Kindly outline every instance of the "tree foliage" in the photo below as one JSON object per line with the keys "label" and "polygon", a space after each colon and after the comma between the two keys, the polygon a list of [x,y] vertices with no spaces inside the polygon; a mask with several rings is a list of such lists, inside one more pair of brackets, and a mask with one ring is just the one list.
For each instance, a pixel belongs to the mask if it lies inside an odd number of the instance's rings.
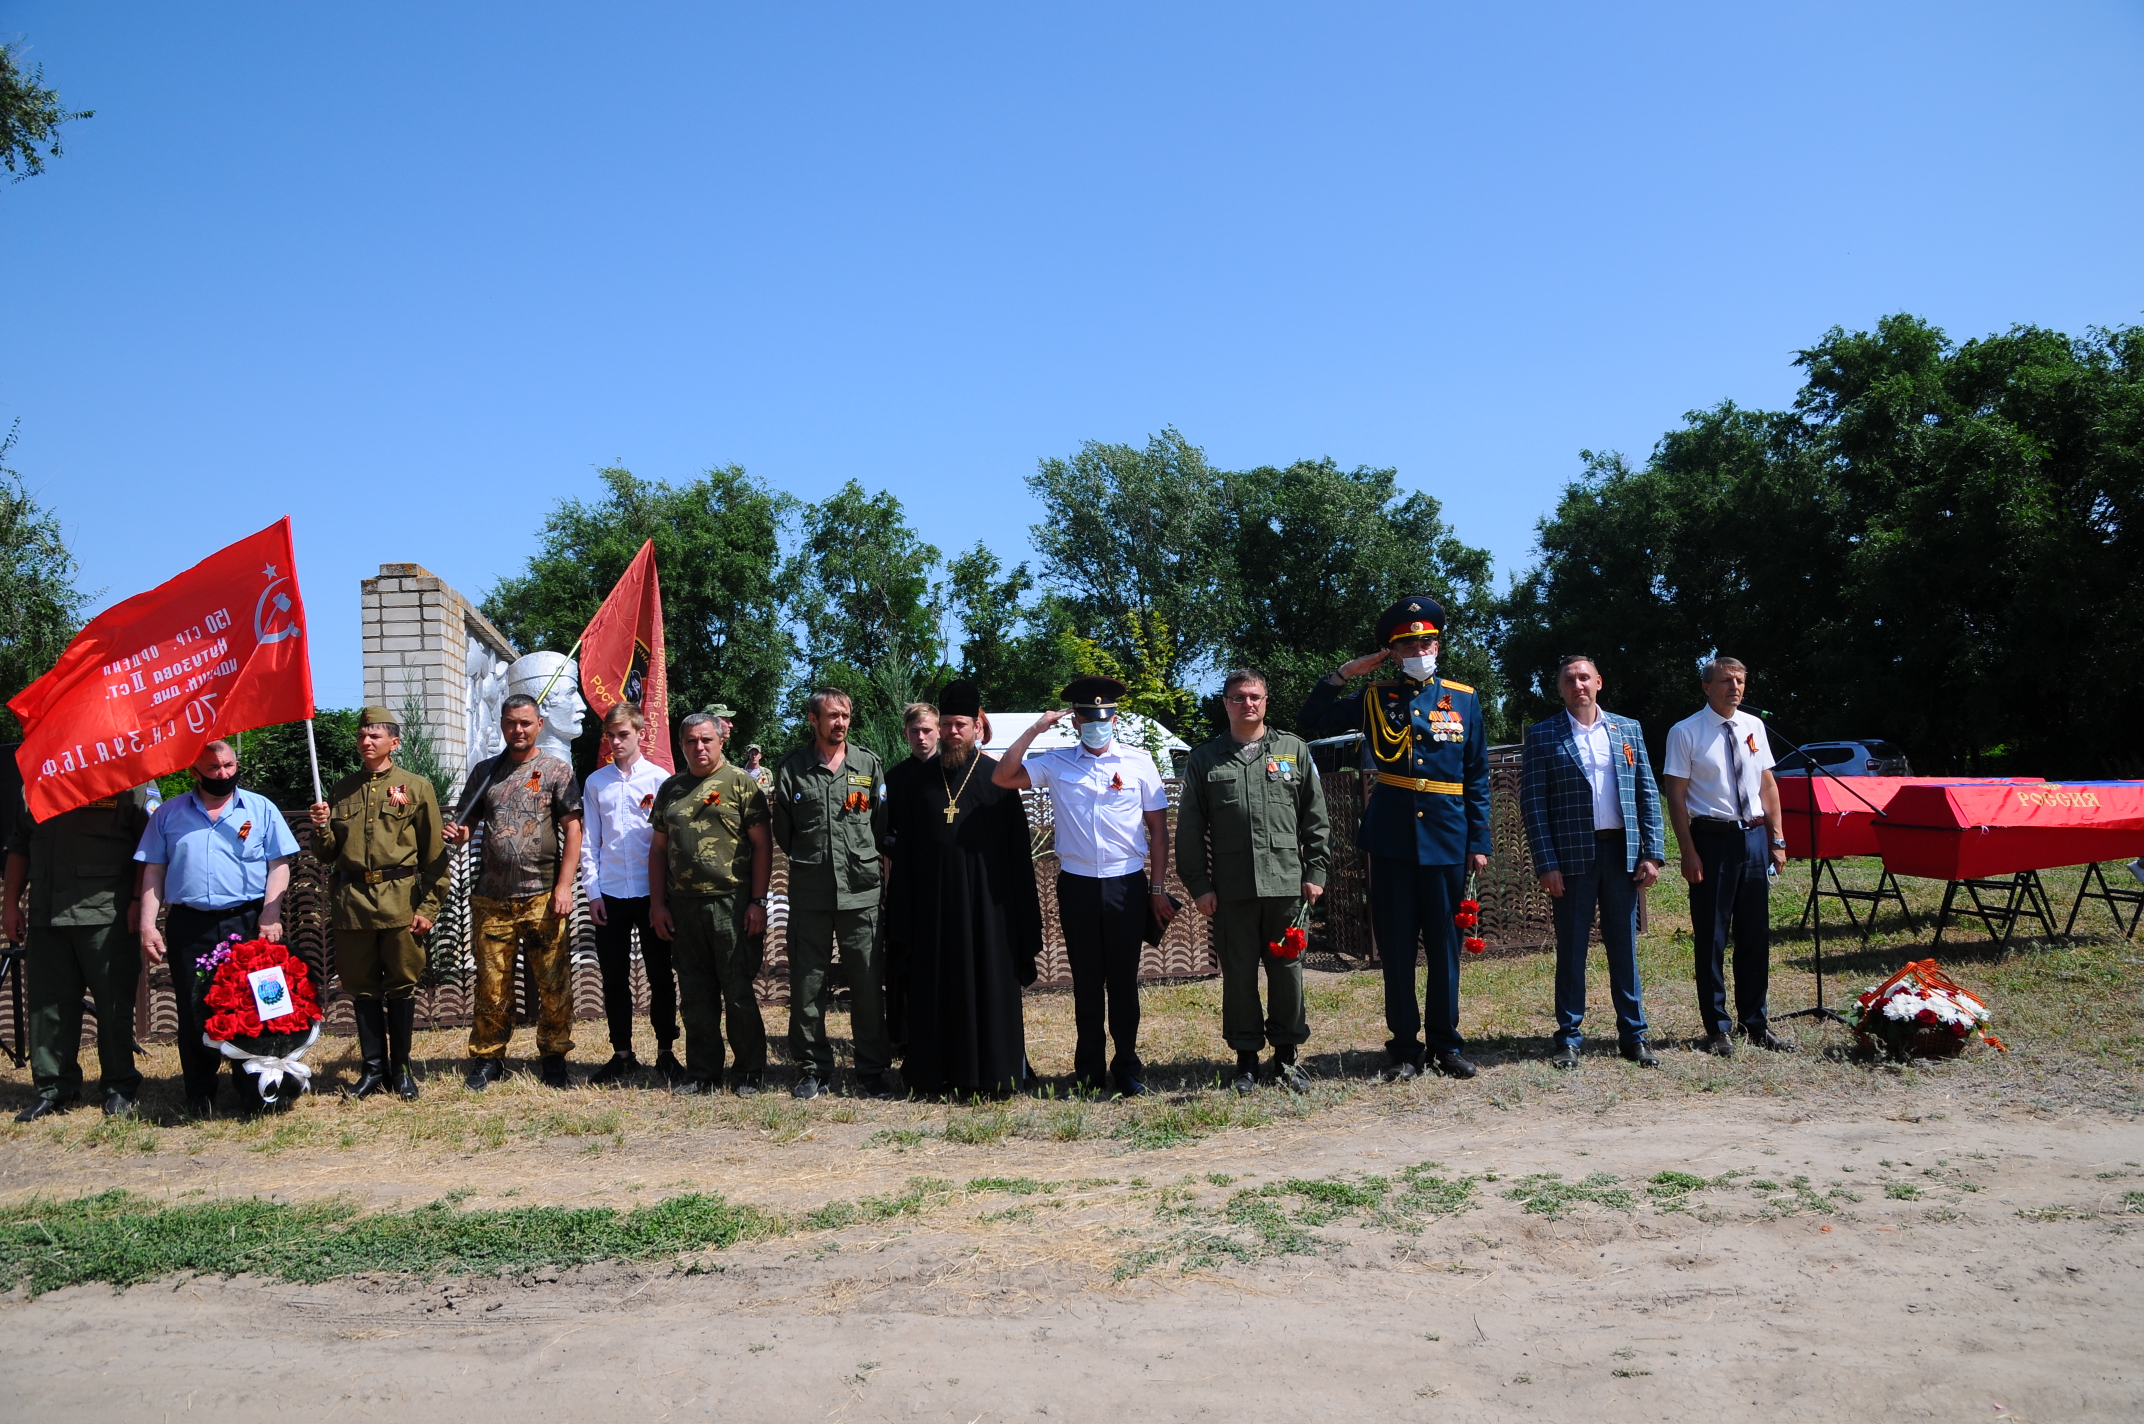
{"label": "tree foliage", "polygon": [[66,111],[56,91],[45,85],[42,63],[25,67],[22,58],[25,47],[19,42],[0,42],[0,160],[17,182],[43,172],[46,157],[60,158],[63,151],[58,130],[67,121],[94,117],[94,110]]}
{"label": "tree foliage", "polygon": [[1035,598],[1036,582],[1024,561],[1007,571],[998,557],[980,542],[974,548],[954,558],[947,566],[949,609],[966,634],[958,650],[960,674],[976,682],[987,709],[1032,711],[1056,706],[1062,687],[1080,672],[1069,650],[1071,615],[1061,600],[1045,593]]}
{"label": "tree foliage", "polygon": [[2121,726],[2122,680],[2144,641],[2144,585],[2137,578],[2144,481],[2144,327],[2093,331],[2081,339],[2027,326],[1957,346],[1928,322],[1898,314],[1865,333],[1835,329],[1797,357],[1806,379],[1791,413],[1746,412],[1727,405],[1691,415],[1637,471],[1614,456],[1595,456],[1540,528],[1541,563],[1514,591],[1503,658],[1507,676],[1546,711],[1556,652],[1589,651],[1601,657],[1609,704],[1646,718],[1651,737],[1696,706],[1696,662],[1717,649],[1752,664],[1752,702],[1779,709],[1778,733],[1803,739],[1877,735],[1901,743],[1921,771],[2078,775],[2144,773],[2144,761]]}
{"label": "tree foliage", "polygon": [[[79,566],[66,545],[59,519],[31,495],[18,472],[3,464],[17,437],[15,426],[0,441],[0,704],[4,703],[52,668],[81,626],[81,615],[89,599],[73,583]],[[0,733],[10,740],[19,739],[21,730],[13,715],[0,705]]]}
{"label": "tree foliage", "polygon": [[[544,520],[540,548],[521,575],[500,580],[483,602],[483,611],[524,651],[550,649],[563,652],[573,645],[644,542],[653,538],[662,589],[672,720],[722,700],[738,711],[737,736],[756,740],[777,726],[777,710],[796,649],[784,612],[788,597],[779,541],[794,503],[733,465],[714,468],[681,485],[643,479],[618,466],[600,470],[608,494],[594,503],[563,499]],[[584,736],[593,745],[593,718]]]}

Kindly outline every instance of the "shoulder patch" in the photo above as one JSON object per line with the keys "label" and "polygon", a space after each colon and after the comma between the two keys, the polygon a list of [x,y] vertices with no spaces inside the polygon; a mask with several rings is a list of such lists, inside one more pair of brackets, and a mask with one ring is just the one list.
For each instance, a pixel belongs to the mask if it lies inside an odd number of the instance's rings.
{"label": "shoulder patch", "polygon": [[1451,691],[1472,694],[1476,691],[1474,687],[1453,681],[1446,680],[1440,685]]}

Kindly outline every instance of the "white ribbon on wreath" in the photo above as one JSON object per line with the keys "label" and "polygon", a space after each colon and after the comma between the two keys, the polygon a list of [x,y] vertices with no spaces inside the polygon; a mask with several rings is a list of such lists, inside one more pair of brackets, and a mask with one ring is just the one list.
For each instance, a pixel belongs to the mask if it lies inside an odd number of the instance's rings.
{"label": "white ribbon on wreath", "polygon": [[226,1057],[241,1063],[247,1072],[257,1075],[261,1094],[264,1100],[277,1092],[286,1076],[294,1078],[303,1089],[308,1087],[313,1070],[298,1060],[318,1041],[324,1025],[324,1020],[313,1025],[305,1042],[281,1057],[253,1054],[231,1042],[214,1039],[203,1033],[204,1045],[218,1050]]}

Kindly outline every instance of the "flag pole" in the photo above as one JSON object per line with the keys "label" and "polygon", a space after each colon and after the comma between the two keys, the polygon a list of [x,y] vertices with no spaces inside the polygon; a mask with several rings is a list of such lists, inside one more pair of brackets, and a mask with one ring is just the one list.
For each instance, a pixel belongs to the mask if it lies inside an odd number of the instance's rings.
{"label": "flag pole", "polygon": [[310,716],[306,719],[307,737],[315,804],[324,802],[324,795],[321,783],[313,720]]}
{"label": "flag pole", "polygon": [[537,701],[539,713],[547,701],[566,664],[573,661],[585,637],[585,631],[583,637],[578,637],[564,660],[553,672]]}

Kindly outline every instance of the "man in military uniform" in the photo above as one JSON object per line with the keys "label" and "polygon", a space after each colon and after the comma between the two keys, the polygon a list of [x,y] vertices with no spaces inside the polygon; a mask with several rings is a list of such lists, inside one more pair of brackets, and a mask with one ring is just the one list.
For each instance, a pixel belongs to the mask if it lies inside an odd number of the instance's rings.
{"label": "man in military uniform", "polygon": [[[1268,1041],[1274,1047],[1273,1078],[1296,1092],[1309,1090],[1309,1079],[1295,1059],[1308,1034],[1300,957],[1274,953],[1303,903],[1319,899],[1330,852],[1323,788],[1306,742],[1292,733],[1266,726],[1267,679],[1255,669],[1237,669],[1225,675],[1222,697],[1230,729],[1193,751],[1184,768],[1176,835],[1177,866],[1199,912],[1215,919],[1223,988],[1222,1032],[1237,1056],[1234,1090],[1247,1093],[1255,1087],[1260,1051]],[[1259,969],[1267,976],[1267,1010],[1261,1023]]]}
{"label": "man in military uniform", "polygon": [[[1451,1077],[1472,1078],[1477,1070],[1466,1060],[1457,1027],[1460,938],[1453,918],[1469,875],[1486,867],[1489,848],[1489,782],[1484,721],[1475,689],[1435,674],[1445,613],[1436,599],[1415,594],[1388,607],[1375,628],[1379,652],[1349,661],[1314,687],[1298,718],[1300,729],[1314,737],[1362,731],[1376,777],[1362,822],[1361,841],[1371,858],[1371,910],[1386,985],[1388,1080],[1415,1078],[1425,1065],[1418,1032],[1426,1034],[1429,1066]],[[1401,674],[1348,695],[1344,687],[1391,660]],[[1418,940],[1429,962],[1425,997],[1419,1008],[1413,984]]]}
{"label": "man in military uniform", "polygon": [[759,1092],[766,1064],[766,1035],[753,984],[762,962],[771,861],[768,806],[764,792],[747,771],[723,759],[719,720],[699,712],[684,719],[679,732],[687,769],[666,780],[656,793],[648,871],[650,924],[656,935],[672,941],[686,1045],[686,1075],[673,1091],[688,1095],[718,1090],[722,1081],[724,1019],[735,1061],[733,1088],[742,1097]]}
{"label": "man in military uniform", "polygon": [[309,808],[320,856],[333,867],[336,965],[344,990],[351,995],[363,1068],[351,1095],[364,1099],[391,1084],[404,1100],[416,1100],[420,1091],[409,1069],[416,990],[427,960],[415,937],[430,931],[449,866],[436,792],[430,780],[393,763],[401,742],[398,723],[388,708],[364,707],[356,741],[362,768],[336,783],[325,800]]}
{"label": "man in military uniform", "polygon": [[797,1098],[815,1098],[832,1076],[833,1058],[823,1019],[831,996],[829,973],[836,940],[850,982],[853,1051],[858,1091],[873,1098],[893,1096],[885,1075],[891,1063],[876,933],[881,887],[881,855],[888,829],[883,768],[876,754],[847,740],[853,705],[847,693],[825,687],[812,693],[806,704],[814,741],[790,754],[778,765],[770,805],[773,837],[790,859],[788,950],[791,985],[789,1046],[803,1073],[792,1091]]}
{"label": "man in military uniform", "polygon": [[84,991],[95,1005],[103,1110],[108,1117],[132,1113],[142,1079],[133,1062],[133,1014],[142,961],[135,933],[138,893],[133,853],[151,817],[147,789],[137,787],[33,824],[25,801],[8,843],[4,879],[5,928],[9,941],[27,946],[30,1057],[35,1098],[15,1119],[29,1123],[78,1101],[82,1077],[78,1059]]}

